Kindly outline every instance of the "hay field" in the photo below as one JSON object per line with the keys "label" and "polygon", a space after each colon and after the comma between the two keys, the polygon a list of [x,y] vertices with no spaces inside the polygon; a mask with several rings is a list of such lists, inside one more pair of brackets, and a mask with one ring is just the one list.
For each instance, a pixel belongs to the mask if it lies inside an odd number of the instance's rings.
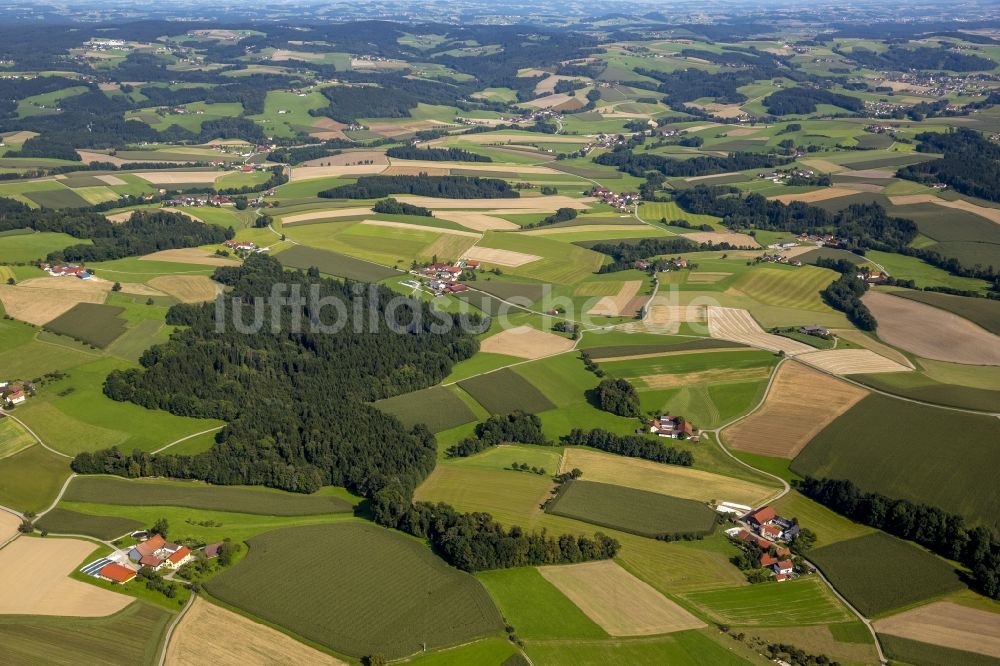
{"label": "hay field", "polygon": [[283,663],[300,664],[304,666],[336,666],[346,663],[293,639],[287,635],[267,626],[254,622],[243,616],[208,602],[201,598],[196,598],[191,607],[177,626],[167,649],[165,663],[169,666],[180,666],[201,662],[210,663],[216,666],[264,666]]}
{"label": "hay field", "polygon": [[962,317],[923,303],[869,290],[863,298],[863,302],[868,306],[879,323],[878,335],[885,342],[922,357],[936,360],[975,365],[1000,365],[1000,338]]}
{"label": "hay field", "polygon": [[733,273],[722,272],[694,271],[689,273],[687,283],[696,284],[713,284],[731,276]]}
{"label": "hay field", "polygon": [[629,304],[637,294],[643,283],[641,280],[630,280],[624,282],[616,294],[612,296],[604,296],[589,310],[587,314],[593,316],[608,316],[612,317],[633,315],[635,312],[628,312],[628,308]]}
{"label": "hay field", "polygon": [[507,250],[488,248],[477,246],[473,246],[464,253],[464,257],[468,259],[479,261],[483,263],[511,267],[518,267],[542,259],[541,256]]}
{"label": "hay field", "polygon": [[140,257],[139,260],[214,266],[231,266],[240,265],[240,261],[232,258],[219,256],[209,251],[196,248],[166,249]]}
{"label": "hay field", "polygon": [[757,506],[775,493],[774,489],[753,482],[680,466],[662,464],[641,459],[625,457],[582,448],[567,447],[560,466],[560,473],[579,467],[584,473],[584,480],[615,484],[681,498],[702,501],[728,501]]}
{"label": "hay field", "polygon": [[830,350],[814,351],[797,356],[798,360],[825,371],[842,375],[872,373],[899,372],[905,372],[913,369],[899,364],[868,349],[832,349]]}
{"label": "hay field", "polygon": [[17,534],[17,529],[21,522],[19,518],[13,514],[6,511],[0,510],[0,544],[2,544],[12,537]]}
{"label": "hay field", "polygon": [[287,225],[309,221],[327,219],[333,219],[343,217],[353,217],[373,214],[372,207],[353,207],[349,208],[340,208],[324,210],[317,210],[304,213],[282,216],[281,221],[282,225]]}
{"label": "hay field", "polygon": [[646,636],[700,628],[706,625],[646,583],[640,580],[611,560],[570,565],[538,567],[538,571],[595,622],[612,636]]}
{"label": "hay field", "polygon": [[574,234],[580,234],[607,231],[612,231],[626,233],[633,233],[638,232],[641,234],[649,231],[649,225],[643,224],[580,224],[580,225],[545,227],[522,232],[523,235],[534,236]]}
{"label": "hay field", "polygon": [[79,303],[101,304],[106,300],[108,290],[95,283],[67,277],[45,277],[26,280],[16,285],[0,285],[0,299],[7,314],[17,319],[36,325],[42,325],[65,313]]}
{"label": "hay field", "polygon": [[563,195],[557,195],[542,197],[506,198],[452,199],[413,195],[403,195],[394,198],[401,202],[424,207],[434,210],[459,210],[498,209],[512,213],[553,212],[560,208],[566,207],[581,210],[589,209],[588,203],[594,200],[589,198],[574,198]]}
{"label": "hay field", "polygon": [[716,368],[690,373],[665,373],[649,375],[643,375],[636,378],[644,387],[651,389],[664,389],[681,387],[702,383],[755,381],[766,380],[770,375],[770,367],[757,367],[737,369]]}
{"label": "hay field", "polygon": [[571,350],[575,345],[574,341],[557,335],[539,330],[526,325],[505,330],[482,341],[480,345],[480,352],[508,355],[526,359],[535,359]]}
{"label": "hay field", "polygon": [[823,173],[836,173],[848,170],[848,167],[828,161],[819,159],[808,159],[806,160],[801,160],[802,164]]}
{"label": "hay field", "polygon": [[984,611],[943,601],[933,603],[876,621],[874,625],[877,632],[950,648],[975,652],[1000,659],[1000,613]]}
{"label": "hay field", "polygon": [[865,390],[797,363],[786,362],[779,367],[763,406],[752,414],[724,431],[725,441],[731,448],[765,455],[794,458],[810,440],[831,422],[868,394]]}
{"label": "hay field", "polygon": [[753,318],[748,311],[744,309],[708,306],[708,324],[711,337],[738,342],[774,352],[783,351],[790,356],[814,351],[813,347],[797,341],[784,337],[766,333]]}
{"label": "hay field", "polygon": [[769,200],[775,201],[786,204],[797,201],[807,203],[812,203],[857,194],[857,190],[848,187],[840,186],[834,186],[808,192],[783,195],[768,197]]}
{"label": "hay field", "polygon": [[384,151],[361,150],[363,151],[350,151],[335,155],[315,159],[303,162],[297,166],[302,167],[341,166],[357,166],[364,162],[370,162],[374,165],[380,165],[384,166],[389,164],[389,160],[386,156]]}
{"label": "hay field", "polygon": [[134,175],[154,185],[187,184],[214,184],[215,180],[229,172],[213,171],[159,171],[155,172],[142,172],[134,173]]}
{"label": "hay field", "polygon": [[735,246],[756,248],[761,247],[754,238],[745,234],[733,232],[695,232],[682,235],[683,237],[698,243],[729,243]]}
{"label": "hay field", "polygon": [[913,366],[909,359],[903,354],[897,350],[873,338],[866,335],[862,331],[855,329],[831,329],[831,332],[838,337],[870,350],[888,359],[907,367],[912,368]]}
{"label": "hay field", "polygon": [[290,167],[289,182],[297,182],[312,179],[325,178],[333,176],[352,176],[378,174],[386,169],[386,165],[373,165],[331,166],[301,167]]}
{"label": "hay field", "polygon": [[445,220],[457,223],[467,228],[477,231],[500,230],[515,230],[520,228],[518,225],[502,218],[482,213],[469,211],[436,211],[435,217]]}
{"label": "hay field", "polygon": [[423,174],[430,176],[443,176],[451,174],[451,169],[444,167],[427,167],[405,166],[389,165],[382,173],[382,175],[390,176],[391,175],[415,176]]}
{"label": "hay field", "polygon": [[99,175],[95,177],[108,185],[116,186],[127,185],[128,183],[122,179],[116,176],[112,175]]}
{"label": "hay field", "polygon": [[176,298],[183,303],[195,303],[213,300],[220,291],[221,285],[211,280],[208,276],[198,275],[193,276],[179,275],[172,276],[160,276],[150,280],[148,284],[171,296]]}
{"label": "hay field", "polygon": [[0,588],[4,592],[0,597],[0,614],[47,615],[86,617],[103,617],[119,611],[131,603],[134,599],[67,577],[70,573],[96,549],[95,543],[77,539],[19,537],[0,551]]}
{"label": "hay field", "polygon": [[450,235],[475,238],[481,238],[482,234],[475,233],[470,231],[464,231],[441,227],[433,227],[402,222],[369,219],[361,221],[361,225],[395,228],[413,231],[430,231],[444,235]]}

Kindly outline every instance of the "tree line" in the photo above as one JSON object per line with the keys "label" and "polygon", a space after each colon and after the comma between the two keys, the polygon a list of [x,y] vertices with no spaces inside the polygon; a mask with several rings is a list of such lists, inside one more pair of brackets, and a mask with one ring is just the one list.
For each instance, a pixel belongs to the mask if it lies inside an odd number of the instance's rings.
{"label": "tree line", "polygon": [[410,215],[426,217],[433,217],[432,209],[402,202],[390,197],[379,201],[374,204],[372,209],[374,213],[405,215]]}
{"label": "tree line", "polygon": [[360,176],[356,183],[339,186],[319,192],[318,196],[326,198],[368,199],[385,197],[394,194],[409,194],[423,196],[457,199],[490,198],[518,198],[520,194],[502,179],[459,176],[430,176],[425,173],[414,176],[401,175],[397,176]]}
{"label": "tree line", "polygon": [[903,499],[895,499],[876,492],[863,492],[851,480],[818,479],[808,476],[801,480],[792,480],[793,487],[807,497],[855,521],[884,531],[901,538],[913,541],[946,558],[960,562],[970,569],[975,586],[984,594],[995,599],[1000,597],[1000,545],[992,531],[982,526],[968,527],[962,516],[932,506]]}
{"label": "tree line", "polygon": [[587,431],[580,429],[574,429],[561,439],[565,445],[586,446],[623,456],[640,458],[666,464],[685,466],[691,466],[695,460],[691,452],[662,444],[658,441],[642,435],[618,435],[602,429],[594,429]]}
{"label": "tree line", "polygon": [[491,157],[458,148],[420,148],[410,145],[389,148],[386,152],[386,156],[394,158],[412,160],[445,161],[484,162],[493,162]]}
{"label": "tree line", "polygon": [[831,307],[845,313],[849,320],[862,330],[873,331],[877,330],[877,322],[870,310],[861,299],[868,289],[868,285],[864,280],[857,277],[857,266],[848,260],[834,260],[821,258],[816,260],[816,266],[831,269],[841,273],[840,277],[825,288],[821,293],[822,297]]}
{"label": "tree line", "polygon": [[792,158],[758,153],[742,152],[734,152],[725,157],[709,156],[699,156],[685,160],[675,159],[652,153],[635,153],[626,146],[620,145],[613,150],[594,157],[592,161],[598,164],[615,167],[621,171],[637,177],[644,177],[648,171],[657,171],[666,176],[692,177],[752,169],[767,169],[791,163]]}

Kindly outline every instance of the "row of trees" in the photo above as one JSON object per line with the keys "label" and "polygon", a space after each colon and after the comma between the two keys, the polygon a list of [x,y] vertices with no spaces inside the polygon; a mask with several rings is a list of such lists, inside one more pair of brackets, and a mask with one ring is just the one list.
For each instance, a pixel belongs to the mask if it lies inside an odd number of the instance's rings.
{"label": "row of trees", "polygon": [[587,431],[580,429],[574,429],[561,440],[567,445],[586,446],[623,456],[640,458],[666,464],[673,464],[683,466],[691,466],[695,460],[691,452],[664,445],[658,441],[641,435],[618,435],[602,429],[594,429]]}
{"label": "row of trees", "polygon": [[592,160],[598,164],[615,167],[619,170],[637,177],[644,177],[648,171],[657,171],[667,177],[692,177],[752,169],[768,169],[790,163],[792,158],[759,153],[741,152],[734,152],[725,157],[711,156],[700,156],[684,160],[671,158],[653,153],[636,153],[624,145],[619,145],[613,150],[596,156]]}
{"label": "row of trees", "polygon": [[448,448],[446,452],[448,457],[466,457],[495,446],[504,443],[550,444],[543,432],[541,421],[538,416],[520,411],[516,411],[506,415],[492,415],[487,420],[476,425],[473,437],[469,437]]}
{"label": "row of trees", "polygon": [[482,162],[493,162],[491,157],[458,148],[421,148],[411,145],[402,146],[389,148],[386,152],[387,157],[411,160],[447,161]]}
{"label": "row of trees", "polygon": [[568,207],[561,207],[553,214],[548,216],[537,222],[525,225],[524,228],[534,228],[547,226],[558,223],[575,219],[578,215],[577,209]]}
{"label": "row of trees", "polygon": [[356,183],[339,186],[319,192],[318,196],[326,198],[368,199],[386,197],[392,194],[407,194],[456,199],[491,198],[517,198],[521,195],[506,181],[500,179],[459,176],[430,176],[425,173],[414,176],[360,176]]}
{"label": "row of trees", "polygon": [[877,322],[874,316],[861,299],[868,289],[868,284],[863,280],[857,277],[857,267],[851,262],[844,260],[832,260],[820,258],[816,262],[816,266],[828,268],[841,272],[840,278],[833,282],[821,292],[823,299],[832,307],[845,313],[850,321],[863,330],[870,331],[875,331],[877,327]]}
{"label": "row of trees", "polygon": [[409,215],[427,217],[433,217],[433,211],[425,207],[415,205],[402,202],[390,197],[379,201],[374,204],[372,210],[377,213],[401,215]]}
{"label": "row of trees", "polygon": [[862,492],[851,480],[819,479],[808,477],[793,481],[793,486],[804,495],[855,521],[877,528],[904,539],[913,541],[949,559],[959,561],[970,569],[976,585],[985,595],[1000,599],[1000,544],[990,530],[984,526],[968,527],[962,516],[947,512],[937,507],[912,502],[906,499],[894,499],[876,492]]}

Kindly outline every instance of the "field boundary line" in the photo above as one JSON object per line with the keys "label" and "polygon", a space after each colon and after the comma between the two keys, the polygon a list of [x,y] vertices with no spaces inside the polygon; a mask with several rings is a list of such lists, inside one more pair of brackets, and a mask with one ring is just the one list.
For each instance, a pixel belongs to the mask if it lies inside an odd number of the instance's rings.
{"label": "field boundary line", "polygon": [[28,433],[32,435],[37,442],[44,448],[64,458],[72,458],[74,457],[56,450],[50,447],[26,424],[7,410],[0,409],[0,414],[2,414],[6,417],[11,419],[22,426]]}
{"label": "field boundary line", "polygon": [[198,595],[192,591],[187,602],[180,612],[178,613],[167,628],[164,637],[158,660],[158,666],[164,666],[170,641],[177,626],[191,607]]}
{"label": "field boundary line", "polygon": [[36,520],[44,516],[56,507],[61,500],[69,486],[71,481],[79,475],[75,473],[72,473],[65,481],[56,497],[50,505],[49,507],[36,515]]}
{"label": "field boundary line", "polygon": [[157,454],[175,445],[198,436],[220,430],[225,427],[225,425],[221,425],[191,434],[169,443],[149,453],[153,454]]}

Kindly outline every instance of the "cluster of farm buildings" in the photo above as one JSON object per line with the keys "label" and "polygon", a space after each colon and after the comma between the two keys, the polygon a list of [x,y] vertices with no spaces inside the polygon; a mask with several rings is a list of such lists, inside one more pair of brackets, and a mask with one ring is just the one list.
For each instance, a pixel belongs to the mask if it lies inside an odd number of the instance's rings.
{"label": "cluster of farm buildings", "polygon": [[699,441],[698,430],[692,423],[681,416],[662,415],[651,420],[648,425],[648,432],[664,438],[677,439],[689,439],[695,443]]}
{"label": "cluster of farm buildings", "polygon": [[630,205],[637,203],[640,199],[640,195],[635,192],[628,192],[616,193],[602,186],[594,186],[588,195],[595,197],[602,202],[611,206],[619,210],[624,210]]}
{"label": "cluster of farm buildings", "polygon": [[88,279],[92,276],[92,272],[82,266],[71,264],[53,264],[43,263],[38,266],[52,277],[75,277],[81,279]]}
{"label": "cluster of farm buildings", "polygon": [[[142,567],[148,567],[155,571],[174,571],[196,558],[195,552],[186,546],[168,542],[158,534],[148,535],[144,533],[135,533],[145,538],[127,550],[120,550],[84,566],[80,569],[85,574],[118,584],[124,584],[134,579]],[[204,546],[201,550],[205,557],[210,558],[216,557],[221,543]]]}
{"label": "cluster of farm buildings", "polygon": [[[433,263],[413,273],[427,279],[426,286],[436,295],[465,292],[469,289],[458,281],[466,270],[474,271],[480,269],[480,262],[472,260],[462,259],[453,263]],[[419,283],[415,281],[406,281],[403,286],[420,287]]]}
{"label": "cluster of farm buildings", "polygon": [[795,569],[790,549],[785,544],[790,543],[800,532],[800,525],[779,516],[770,505],[751,511],[742,517],[743,527],[737,527],[727,530],[726,534],[737,542],[754,544],[762,551],[759,560],[760,568],[770,570],[777,581],[781,582],[795,576]]}
{"label": "cluster of farm buildings", "polygon": [[25,402],[29,394],[33,394],[34,387],[30,382],[20,383],[12,383],[5,381],[0,381],[0,399],[4,405],[16,405]]}

